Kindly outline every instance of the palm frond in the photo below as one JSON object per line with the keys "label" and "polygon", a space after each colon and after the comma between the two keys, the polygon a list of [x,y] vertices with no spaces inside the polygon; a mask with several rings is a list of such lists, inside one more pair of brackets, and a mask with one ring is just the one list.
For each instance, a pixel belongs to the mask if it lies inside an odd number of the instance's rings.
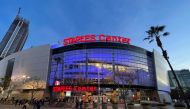
{"label": "palm frond", "polygon": [[142,40],[149,40],[151,38],[147,37]]}
{"label": "palm frond", "polygon": [[158,33],[159,31],[159,26],[156,26],[155,29],[155,33]]}
{"label": "palm frond", "polygon": [[167,36],[171,33],[168,32],[166,32],[162,34],[164,35],[162,36]]}
{"label": "palm frond", "polygon": [[162,31],[160,32],[164,31],[165,26],[163,24],[162,26],[158,26],[158,31]]}
{"label": "palm frond", "polygon": [[151,25],[150,30],[155,30],[155,28],[156,27],[152,26]]}
{"label": "palm frond", "polygon": [[154,39],[152,39],[148,42],[150,43],[154,41]]}

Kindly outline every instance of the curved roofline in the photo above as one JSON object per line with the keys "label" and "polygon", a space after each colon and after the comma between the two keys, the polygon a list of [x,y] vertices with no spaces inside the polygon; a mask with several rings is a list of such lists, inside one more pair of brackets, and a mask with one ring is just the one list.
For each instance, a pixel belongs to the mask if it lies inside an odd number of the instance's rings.
{"label": "curved roofline", "polygon": [[99,48],[103,48],[118,49],[129,50],[138,52],[142,53],[149,52],[151,52],[143,48],[128,44],[119,43],[107,42],[90,42],[88,43],[81,43],[75,44],[64,46],[58,48],[54,48],[53,51],[53,53],[56,53],[54,54],[59,53],[69,51],[81,49],[86,49]]}

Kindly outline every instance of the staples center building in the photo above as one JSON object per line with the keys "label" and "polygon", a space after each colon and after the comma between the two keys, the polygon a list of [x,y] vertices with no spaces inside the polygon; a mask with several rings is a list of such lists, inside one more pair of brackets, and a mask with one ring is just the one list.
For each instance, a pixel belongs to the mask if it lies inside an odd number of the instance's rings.
{"label": "staples center building", "polygon": [[[128,38],[117,36],[111,36],[100,34],[102,35],[90,35],[78,36],[64,39],[63,46],[55,46],[45,45],[37,47],[33,47],[23,51],[12,54],[0,61],[0,77],[10,76],[12,81],[9,81],[8,85],[6,84],[7,87],[14,83],[19,86],[11,88],[12,92],[10,96],[15,97],[23,98],[38,97],[54,97],[54,98],[68,95],[65,93],[70,92],[70,96],[80,96],[88,92],[90,96],[96,96],[99,92],[101,96],[102,95],[110,96],[112,92],[116,90],[118,92],[118,96],[122,96],[119,94],[120,88],[127,88],[126,92],[129,97],[132,96],[134,100],[135,97],[141,100],[150,100],[163,101],[164,99],[169,102],[171,101],[170,95],[170,88],[168,80],[167,70],[167,66],[166,62],[162,56],[155,51],[151,52],[139,47],[130,44],[130,39]],[[32,78],[38,78],[39,85],[34,88],[31,88],[32,84],[31,81],[37,80]],[[32,90],[35,90],[36,94],[35,95],[31,95]],[[2,95],[2,96],[6,95],[6,89]]]}

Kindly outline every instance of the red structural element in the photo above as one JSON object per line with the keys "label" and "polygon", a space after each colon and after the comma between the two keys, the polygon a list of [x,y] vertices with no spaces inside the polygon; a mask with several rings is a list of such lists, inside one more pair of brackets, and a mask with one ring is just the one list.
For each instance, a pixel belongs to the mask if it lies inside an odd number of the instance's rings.
{"label": "red structural element", "polygon": [[59,92],[72,91],[92,91],[90,92],[96,91],[97,87],[93,86],[54,86],[53,88],[53,92]]}
{"label": "red structural element", "polygon": [[64,46],[72,44],[87,42],[93,42],[97,41],[104,42],[115,42],[119,43],[130,44],[130,38],[127,38],[119,36],[112,36],[101,34],[99,35],[88,35],[80,36],[65,38],[63,42],[64,44]]}

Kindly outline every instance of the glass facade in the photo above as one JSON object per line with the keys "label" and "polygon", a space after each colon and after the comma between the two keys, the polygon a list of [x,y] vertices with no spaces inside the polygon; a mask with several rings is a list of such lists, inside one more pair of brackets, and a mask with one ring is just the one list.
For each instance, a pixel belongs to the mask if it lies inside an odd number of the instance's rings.
{"label": "glass facade", "polygon": [[143,52],[139,52],[125,49],[105,48],[92,48],[88,49],[79,49],[57,53],[53,54],[51,58],[49,81],[49,85],[51,86],[54,84],[55,80],[61,80],[64,85],[67,84],[92,84],[97,84],[99,77],[101,85],[102,84],[117,84],[142,86],[155,87],[155,77],[153,61],[153,57],[151,53]]}
{"label": "glass facade", "polygon": [[[184,70],[176,70],[175,73],[180,83],[183,88],[189,88],[190,86],[189,82],[190,84],[190,71],[186,69],[182,69]],[[170,71],[168,71],[169,80],[171,88],[175,89],[177,86],[176,80],[175,80],[172,72]]]}

